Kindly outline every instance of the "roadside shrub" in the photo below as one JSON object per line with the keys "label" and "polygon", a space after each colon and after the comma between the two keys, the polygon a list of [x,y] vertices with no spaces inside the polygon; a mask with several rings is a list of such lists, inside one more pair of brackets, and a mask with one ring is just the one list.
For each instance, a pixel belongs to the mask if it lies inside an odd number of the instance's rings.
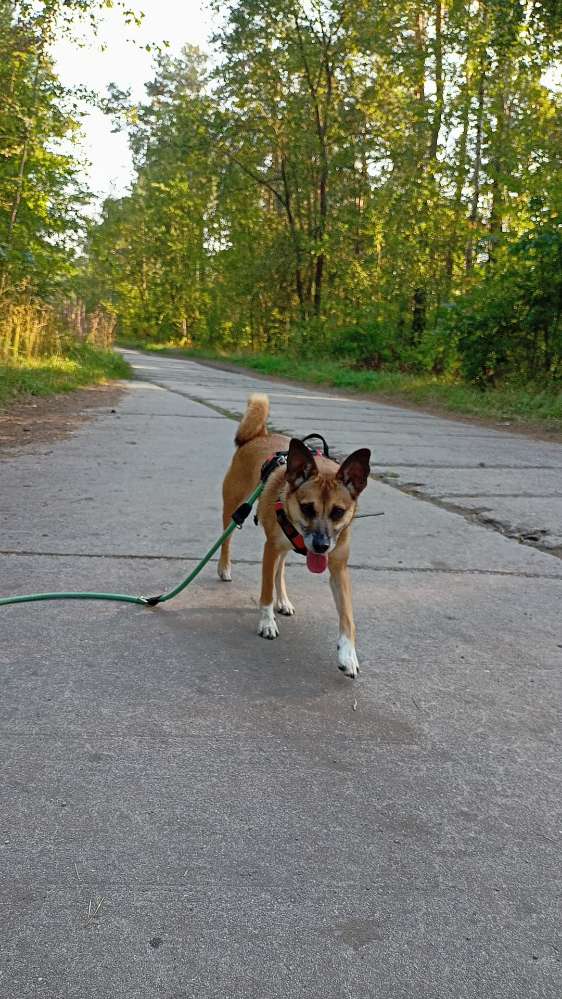
{"label": "roadside shrub", "polygon": [[482,281],[441,315],[436,332],[438,339],[458,352],[461,373],[467,381],[486,387],[514,377],[521,381],[540,379],[555,380],[562,375],[562,227],[560,219],[556,218],[521,236],[515,243],[499,252],[497,261],[489,265]]}
{"label": "roadside shrub", "polygon": [[398,345],[396,341],[396,334],[383,324],[376,321],[370,320],[349,326],[336,328],[327,335],[327,344],[330,355],[334,359],[346,361],[357,367],[370,370],[379,370],[385,366],[395,364],[398,358]]}
{"label": "roadside shrub", "polygon": [[87,314],[82,303],[74,301],[53,305],[31,299],[22,301],[7,301],[3,303],[0,319],[0,360],[16,362],[22,359],[53,357],[65,355],[73,342],[87,343],[97,348],[108,350],[112,347],[114,339],[114,319],[100,309]]}

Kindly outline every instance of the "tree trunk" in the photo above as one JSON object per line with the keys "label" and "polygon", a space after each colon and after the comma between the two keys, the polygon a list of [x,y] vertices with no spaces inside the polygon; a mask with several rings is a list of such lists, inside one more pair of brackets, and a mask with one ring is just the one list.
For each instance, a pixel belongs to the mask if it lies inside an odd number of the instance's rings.
{"label": "tree trunk", "polygon": [[[324,252],[322,251],[317,255],[314,276],[314,313],[317,318],[320,314],[321,310],[323,278],[325,258]],[[323,162],[322,175],[320,180],[319,203],[320,220],[318,228],[318,235],[323,238],[325,230],[328,204],[327,201],[327,161]]]}
{"label": "tree trunk", "polygon": [[463,209],[463,192],[466,179],[466,169],[468,134],[470,110],[470,84],[469,61],[469,51],[466,52],[465,75],[461,122],[461,131],[458,148],[458,156],[456,170],[454,204],[454,226],[446,258],[446,272],[447,284],[450,288],[453,277],[455,258],[458,245],[458,227],[460,223]]}
{"label": "tree trunk", "polygon": [[435,85],[436,91],[429,152],[430,161],[435,160],[437,153],[442,120],[444,101],[443,54],[442,21],[443,21],[442,0],[434,0],[435,22],[435,38],[433,43],[435,60]]}
{"label": "tree trunk", "polygon": [[[322,102],[319,86],[319,78],[315,81],[307,55],[307,50],[303,38],[298,14],[293,13],[294,22],[302,61],[302,66],[313,106],[315,126],[320,162],[320,174],[318,180],[318,217],[310,234],[316,240],[323,244],[328,218],[328,196],[329,160],[327,135],[328,131],[328,122],[333,92],[333,67],[330,60],[331,38],[322,32],[322,73],[325,83],[325,96]],[[325,254],[322,248],[316,256],[311,277],[313,288],[313,307],[315,317],[321,314]]]}
{"label": "tree trunk", "polygon": [[509,131],[508,108],[508,99],[510,64],[508,56],[506,56],[502,70],[502,78],[495,102],[495,114],[496,126],[493,139],[493,153],[490,163],[490,175],[492,179],[492,201],[489,224],[490,235],[489,248],[489,261],[492,262],[494,258],[495,243],[498,235],[503,231],[504,199],[503,164],[505,152],[504,145]]}
{"label": "tree trunk", "polygon": [[0,296],[4,294],[7,286],[9,259],[13,245],[14,235],[19,210],[23,195],[26,169],[32,137],[37,98],[39,75],[43,53],[43,46],[41,46],[37,54],[32,87],[32,99],[22,147],[13,200],[10,212],[5,249],[5,261],[0,278]]}
{"label": "tree trunk", "polygon": [[425,329],[426,317],[426,292],[424,287],[419,287],[414,290],[412,316],[412,340],[414,344],[418,343],[421,335]]}
{"label": "tree trunk", "polygon": [[[56,14],[54,9],[45,11],[43,21],[40,25],[40,38],[37,48],[30,103],[27,114],[28,118],[16,182],[16,187],[10,213],[6,245],[6,256],[8,257],[13,244],[13,238],[20,206],[23,196],[26,168],[35,124],[39,86],[39,78],[47,46],[51,37],[51,32]],[[2,290],[5,285],[2,281]],[[5,271],[3,277],[7,276]]]}
{"label": "tree trunk", "polygon": [[323,278],[325,258],[322,253],[317,256],[316,261],[314,279],[314,315],[318,317],[321,311],[322,289]]}
{"label": "tree trunk", "polygon": [[[480,65],[475,131],[475,151],[472,181],[472,189],[471,208],[469,218],[472,230],[476,228],[479,218],[479,209],[481,178],[483,121],[484,113],[485,87],[485,68],[484,57],[482,53]],[[473,269],[474,235],[472,231],[467,242],[465,263],[467,274]]]}
{"label": "tree trunk", "polygon": [[300,316],[303,321],[306,317],[306,307],[304,286],[302,276],[302,258],[299,235],[295,222],[294,215],[292,209],[292,202],[291,193],[288,181],[285,158],[282,156],[280,166],[284,192],[284,199],[285,209],[295,256],[295,284],[299,305]]}

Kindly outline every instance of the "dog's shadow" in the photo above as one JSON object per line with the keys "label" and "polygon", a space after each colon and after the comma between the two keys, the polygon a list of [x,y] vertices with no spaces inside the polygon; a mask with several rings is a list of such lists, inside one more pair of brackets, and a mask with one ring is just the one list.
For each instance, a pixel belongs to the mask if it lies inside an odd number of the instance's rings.
{"label": "dog's shadow", "polygon": [[311,752],[316,752],[315,734],[346,744],[351,729],[363,739],[386,745],[413,745],[417,739],[416,727],[392,705],[381,703],[381,696],[373,697],[368,657],[364,661],[364,673],[353,681],[338,670],[336,650],[337,620],[334,615],[327,626],[325,615],[318,618],[318,605],[313,619],[308,616],[306,602],[294,617],[277,616],[281,634],[276,640],[265,640],[257,635],[258,605],[249,592],[239,591],[236,605],[225,606],[223,598],[216,599],[217,591],[210,588],[199,595],[202,603],[166,605],[154,609],[155,619],[153,626],[159,628],[162,648],[169,646],[159,662],[159,673],[184,711],[223,718],[221,724],[285,739],[295,728],[304,733]]}
{"label": "dog's shadow", "polygon": [[332,641],[325,633],[320,639],[307,623],[306,612],[289,617],[277,615],[281,635],[273,641],[257,636],[258,604],[240,602],[227,607],[221,604],[156,608],[160,628],[182,647],[182,657],[197,657],[199,648],[203,648],[207,675],[211,670],[230,686],[236,687],[251,684],[254,695],[274,696],[282,693],[285,697],[292,691],[299,698],[304,695],[321,696],[328,690],[344,689],[350,692],[353,684],[337,667],[336,644],[337,624],[334,620]]}

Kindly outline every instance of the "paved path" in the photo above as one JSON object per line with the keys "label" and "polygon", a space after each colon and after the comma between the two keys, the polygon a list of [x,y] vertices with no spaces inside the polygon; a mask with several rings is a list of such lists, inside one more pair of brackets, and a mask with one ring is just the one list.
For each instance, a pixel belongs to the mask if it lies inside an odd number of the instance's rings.
{"label": "paved path", "polygon": [[[363,497],[362,512],[384,511],[385,516],[356,522],[352,561],[362,676],[354,684],[338,673],[335,656],[336,621],[325,577],[311,577],[295,558],[287,577],[298,617],[280,622],[281,639],[264,643],[255,634],[261,536],[250,523],[236,539],[235,582],[227,587],[210,571],[175,601],[155,611],[115,604],[52,603],[0,609],[1,927],[0,993],[4,999],[469,999],[558,999],[562,989],[560,957],[560,700],[562,560],[481,524],[467,508],[485,506],[504,529],[522,527],[556,551],[562,491],[562,449],[558,446],[295,386],[263,382],[270,393],[274,426],[301,434],[320,429],[341,452],[369,444],[388,482],[372,481]],[[220,482],[232,450],[233,423],[256,379],[182,361],[128,353],[138,376],[115,413],[105,411],[68,438],[0,461],[1,593],[58,588],[94,588],[155,593],[181,577],[218,534]]]}

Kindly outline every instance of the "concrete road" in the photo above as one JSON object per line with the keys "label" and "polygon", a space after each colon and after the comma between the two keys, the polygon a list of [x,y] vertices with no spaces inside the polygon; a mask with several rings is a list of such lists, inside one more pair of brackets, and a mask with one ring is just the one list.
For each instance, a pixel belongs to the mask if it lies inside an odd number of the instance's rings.
{"label": "concrete road", "polygon": [[[459,999],[558,999],[562,991],[560,956],[560,699],[562,563],[559,557],[562,451],[559,446],[379,404],[263,381],[271,396],[273,425],[300,435],[319,429],[340,452],[371,445],[379,474],[364,493],[362,512],[384,511],[384,516],[356,522],[352,572],[362,675],[355,683],[338,672],[335,653],[337,626],[326,578],[311,576],[295,556],[287,577],[298,617],[280,620],[281,638],[268,643],[255,636],[261,535],[251,523],[235,538],[235,582],[222,585],[212,567],[174,602],[153,611],[110,603],[54,603],[0,608],[1,924],[0,995],[5,999]],[[103,411],[68,438],[0,461],[1,593],[84,588],[157,593],[184,575],[219,533],[221,479],[232,451],[233,423],[256,379],[183,361],[128,353],[137,375],[115,413]]]}

